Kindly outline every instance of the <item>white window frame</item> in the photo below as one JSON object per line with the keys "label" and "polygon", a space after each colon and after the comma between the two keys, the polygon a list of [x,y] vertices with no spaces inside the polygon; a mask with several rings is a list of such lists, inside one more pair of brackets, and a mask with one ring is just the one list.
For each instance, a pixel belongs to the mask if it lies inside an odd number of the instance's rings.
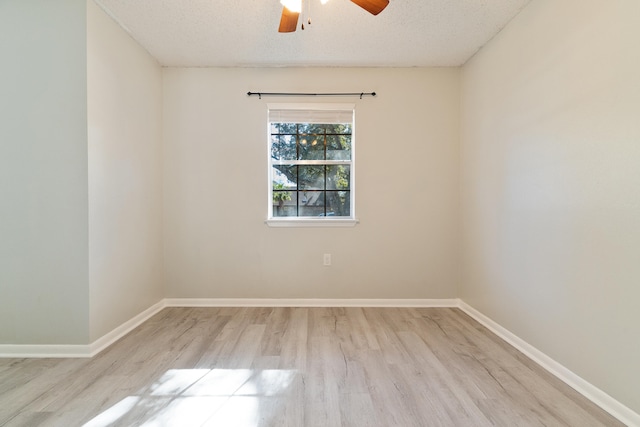
{"label": "white window frame", "polygon": [[[355,139],[355,104],[341,103],[337,104],[333,103],[268,103],[267,108],[267,162],[268,166],[267,205],[267,219],[265,223],[271,227],[354,227],[358,222],[355,213]],[[350,216],[338,217],[273,217],[273,165],[280,163],[271,158],[271,125],[270,114],[271,110],[287,110],[298,111],[302,113],[316,111],[322,112],[337,111],[341,112],[350,111],[352,115],[351,156],[350,161],[333,160],[313,161],[287,160],[286,164],[328,164],[350,164]],[[306,121],[300,119],[301,123]]]}

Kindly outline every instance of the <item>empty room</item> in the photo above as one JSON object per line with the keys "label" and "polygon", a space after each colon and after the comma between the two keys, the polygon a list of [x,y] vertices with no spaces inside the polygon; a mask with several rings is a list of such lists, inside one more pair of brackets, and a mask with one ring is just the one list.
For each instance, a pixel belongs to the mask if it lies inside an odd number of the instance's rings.
{"label": "empty room", "polygon": [[31,0],[0,0],[0,426],[640,426],[640,2],[636,0]]}

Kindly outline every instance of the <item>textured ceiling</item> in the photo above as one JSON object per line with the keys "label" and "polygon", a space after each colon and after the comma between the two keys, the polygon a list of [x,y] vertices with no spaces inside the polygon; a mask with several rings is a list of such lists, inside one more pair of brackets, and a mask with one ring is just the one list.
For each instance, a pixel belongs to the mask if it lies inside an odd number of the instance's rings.
{"label": "textured ceiling", "polygon": [[481,47],[503,28],[530,0],[390,0],[389,6],[375,17],[348,0],[331,0],[323,6],[319,0],[304,0],[304,15],[309,8],[312,24],[294,33],[282,34],[277,32],[282,7],[278,0],[94,0],[164,66],[461,66]]}

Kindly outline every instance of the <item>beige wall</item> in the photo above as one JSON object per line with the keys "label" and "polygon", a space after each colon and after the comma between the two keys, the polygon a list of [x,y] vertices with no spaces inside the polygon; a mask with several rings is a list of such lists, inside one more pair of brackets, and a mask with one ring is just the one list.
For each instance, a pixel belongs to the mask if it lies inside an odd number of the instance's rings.
{"label": "beige wall", "polygon": [[640,105],[640,25],[640,1],[535,0],[464,67],[462,82],[461,166],[463,258],[463,275],[460,295],[466,302],[635,411],[640,412],[640,309]]}
{"label": "beige wall", "polygon": [[2,60],[0,71],[0,344],[85,344],[88,339],[88,270],[87,253],[88,231],[86,91],[86,0],[32,1],[9,0],[0,2],[0,56]]}
{"label": "beige wall", "polygon": [[[458,152],[459,71],[455,69],[388,69],[293,68],[287,69],[164,69],[164,212],[165,278],[168,297],[239,298],[449,298],[457,296]],[[267,102],[342,102],[356,102],[356,214],[361,223],[353,228],[310,229],[306,228],[271,228],[264,224],[267,213],[267,161],[266,124]],[[378,91],[377,98],[304,99],[247,97],[249,90],[303,92]],[[323,253],[332,253],[333,266],[323,267]]]}
{"label": "beige wall", "polygon": [[161,161],[162,71],[156,61],[136,43],[92,1],[87,0],[88,103],[89,225],[90,335],[92,342],[162,299],[162,190]]}

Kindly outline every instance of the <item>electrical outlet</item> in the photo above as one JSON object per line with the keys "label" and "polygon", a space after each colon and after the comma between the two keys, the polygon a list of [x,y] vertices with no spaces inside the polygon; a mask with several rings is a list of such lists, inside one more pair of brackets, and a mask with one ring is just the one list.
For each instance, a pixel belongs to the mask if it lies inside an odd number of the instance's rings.
{"label": "electrical outlet", "polygon": [[330,266],[332,261],[331,258],[331,254],[324,254],[323,262],[324,266]]}

